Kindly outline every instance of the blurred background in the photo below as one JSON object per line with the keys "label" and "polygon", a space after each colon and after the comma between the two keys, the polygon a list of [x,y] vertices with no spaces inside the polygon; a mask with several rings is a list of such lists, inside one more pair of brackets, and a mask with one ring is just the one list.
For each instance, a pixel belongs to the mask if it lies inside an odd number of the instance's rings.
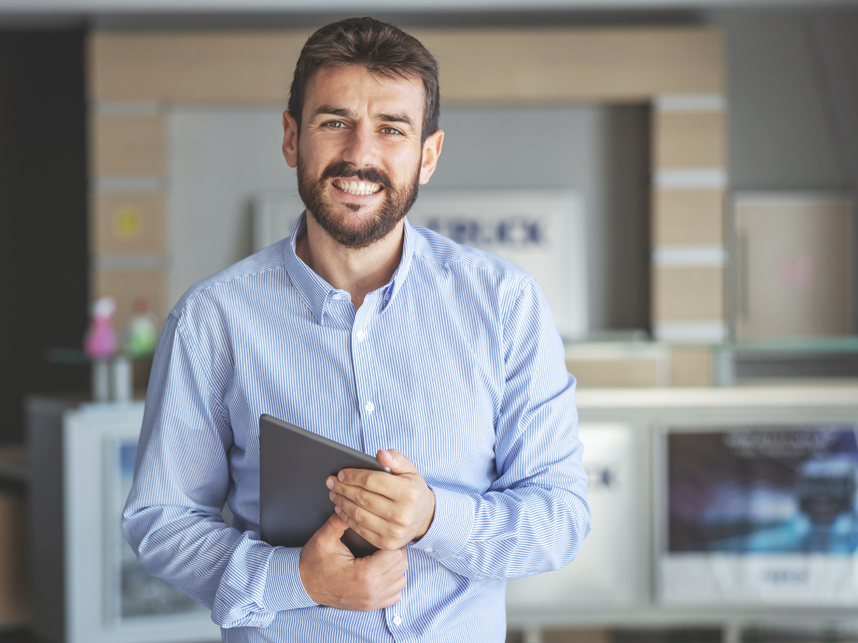
{"label": "blurred background", "polygon": [[166,315],[188,286],[289,234],[302,206],[280,150],[281,119],[297,54],[309,34],[323,24],[351,15],[372,15],[412,31],[440,60],[444,144],[443,158],[408,219],[459,240],[504,255],[532,272],[547,295],[565,344],[567,366],[577,381],[597,528],[569,572],[510,585],[510,641],[858,641],[858,445],[858,341],[855,203],[858,196],[858,2],[811,0],[465,0],[459,2],[307,0],[0,0],[0,261],[3,287],[0,452],[0,641],[139,643],[219,639],[196,607],[141,574],[114,524],[127,492],[154,339]]}

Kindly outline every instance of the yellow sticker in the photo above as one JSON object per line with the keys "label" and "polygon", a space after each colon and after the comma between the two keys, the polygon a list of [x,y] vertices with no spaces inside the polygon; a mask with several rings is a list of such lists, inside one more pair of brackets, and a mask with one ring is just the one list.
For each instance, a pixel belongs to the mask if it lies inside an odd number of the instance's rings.
{"label": "yellow sticker", "polygon": [[114,222],[117,235],[123,238],[132,238],[139,235],[141,226],[141,219],[139,211],[131,207],[127,207],[120,210],[115,216]]}

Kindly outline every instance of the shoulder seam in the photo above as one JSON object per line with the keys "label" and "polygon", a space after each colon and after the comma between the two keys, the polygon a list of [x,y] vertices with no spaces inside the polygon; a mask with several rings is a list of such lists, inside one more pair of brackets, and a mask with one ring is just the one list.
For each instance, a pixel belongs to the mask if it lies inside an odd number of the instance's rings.
{"label": "shoulder seam", "polygon": [[[226,284],[239,279],[261,275],[274,270],[285,267],[283,263],[256,271],[233,276],[223,280],[219,280],[194,293],[184,302],[180,310],[182,311],[198,297],[204,293]],[[181,312],[178,313],[175,307],[170,311],[169,315],[179,319],[182,317]]]}

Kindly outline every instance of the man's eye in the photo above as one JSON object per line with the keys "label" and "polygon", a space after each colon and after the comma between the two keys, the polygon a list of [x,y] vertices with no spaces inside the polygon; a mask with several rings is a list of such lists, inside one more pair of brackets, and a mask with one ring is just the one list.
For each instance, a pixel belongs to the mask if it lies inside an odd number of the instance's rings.
{"label": "man's eye", "polygon": [[324,127],[326,127],[334,129],[340,129],[346,127],[346,125],[341,121],[330,121],[325,123],[324,122]]}
{"label": "man's eye", "polygon": [[381,129],[382,133],[386,134],[401,135],[402,133],[401,131],[395,128],[391,127],[385,127]]}

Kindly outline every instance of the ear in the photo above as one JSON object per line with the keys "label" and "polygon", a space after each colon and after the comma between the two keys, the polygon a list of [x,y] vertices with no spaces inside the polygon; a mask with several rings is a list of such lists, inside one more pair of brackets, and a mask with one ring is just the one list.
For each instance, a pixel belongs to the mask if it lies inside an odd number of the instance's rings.
{"label": "ear", "polygon": [[298,127],[295,120],[288,111],[284,111],[282,119],[284,132],[282,148],[283,155],[288,165],[293,168],[297,166],[298,152]]}
{"label": "ear", "polygon": [[425,140],[423,144],[421,165],[420,169],[419,184],[426,185],[434,172],[442,149],[444,134],[443,130],[437,130]]}

